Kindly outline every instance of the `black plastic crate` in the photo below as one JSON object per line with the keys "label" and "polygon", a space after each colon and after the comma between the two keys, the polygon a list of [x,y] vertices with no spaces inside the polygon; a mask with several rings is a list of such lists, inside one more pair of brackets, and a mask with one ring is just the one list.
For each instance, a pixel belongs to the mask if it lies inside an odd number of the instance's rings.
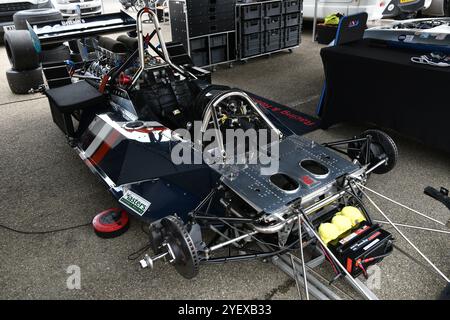
{"label": "black plastic crate", "polygon": [[191,39],[190,42],[190,49],[191,51],[195,50],[199,50],[204,49],[205,51],[208,47],[208,39],[207,37],[203,37],[201,38]]}
{"label": "black plastic crate", "polygon": [[227,48],[226,46],[224,47],[211,48],[211,64],[214,64],[223,62],[227,61]]}
{"label": "black plastic crate", "polygon": [[206,7],[214,7],[212,6],[219,7],[225,7],[234,6],[236,2],[236,0],[188,0],[186,1],[188,10],[192,10],[193,11]]}
{"label": "black plastic crate", "polygon": [[235,25],[234,20],[228,19],[223,19],[225,20],[220,20],[208,21],[200,23],[194,23],[196,24],[190,23],[189,28],[190,36],[195,37],[204,35],[209,34],[222,32],[231,31],[235,29]]}
{"label": "black plastic crate", "polygon": [[205,7],[188,13],[188,16],[189,22],[195,23],[204,22],[206,18],[215,16],[222,19],[234,19],[235,14],[234,7],[226,8],[209,7]]}
{"label": "black plastic crate", "polygon": [[283,48],[293,47],[299,45],[300,41],[300,26],[299,25],[295,26],[286,27],[284,30]]}
{"label": "black plastic crate", "polygon": [[264,30],[265,31],[267,31],[275,29],[280,29],[282,26],[282,16],[280,15],[276,16],[272,16],[263,18]]}
{"label": "black plastic crate", "polygon": [[263,33],[252,33],[254,34],[244,35],[242,38],[242,46],[241,57],[248,57],[261,54],[262,34]]}
{"label": "black plastic crate", "polygon": [[285,22],[284,26],[286,27],[298,25],[299,25],[301,20],[300,16],[301,17],[299,12],[295,13],[290,13],[285,15]]}
{"label": "black plastic crate", "polygon": [[189,20],[189,25],[193,25],[204,24],[202,25],[209,24],[215,24],[222,23],[233,24],[234,26],[234,13],[230,15],[216,14],[206,15],[199,17],[195,20]]}
{"label": "black plastic crate", "polygon": [[226,46],[227,44],[227,34],[222,34],[220,35],[210,36],[210,47],[215,47]]}
{"label": "black plastic crate", "polygon": [[265,11],[265,15],[267,16],[271,16],[280,15],[282,12],[282,2],[270,2],[264,4]]}
{"label": "black plastic crate", "polygon": [[241,11],[242,9],[241,14],[242,20],[244,20],[259,19],[261,16],[261,5],[257,4],[254,5],[242,6]]}
{"label": "black plastic crate", "polygon": [[277,50],[281,49],[281,39],[282,41],[281,29],[276,29],[274,30],[266,31],[264,34],[264,46],[265,52],[268,52]]}
{"label": "black plastic crate", "polygon": [[252,19],[254,20],[250,20],[242,22],[242,34],[247,35],[245,34],[257,33],[262,31],[262,23],[261,19]]}
{"label": "black plastic crate", "polygon": [[208,51],[203,50],[201,51],[192,51],[191,54],[191,58],[195,66],[204,66],[209,65],[209,56]]}
{"label": "black plastic crate", "polygon": [[302,5],[301,0],[284,0],[283,11],[283,13],[290,13],[299,12],[301,11],[301,7]]}

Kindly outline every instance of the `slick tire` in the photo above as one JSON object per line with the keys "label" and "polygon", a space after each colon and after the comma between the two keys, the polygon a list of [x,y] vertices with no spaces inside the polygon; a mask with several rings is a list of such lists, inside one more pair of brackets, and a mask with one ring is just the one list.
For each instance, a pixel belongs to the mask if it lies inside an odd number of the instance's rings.
{"label": "slick tire", "polygon": [[66,60],[70,60],[70,48],[64,45],[58,45],[60,46],[54,48],[41,50],[40,59],[42,63],[57,62],[65,61]]}
{"label": "slick tire", "polygon": [[33,41],[29,32],[25,30],[12,30],[5,33],[4,39],[6,52],[11,65],[14,70],[19,71],[35,69],[39,66],[39,56],[34,46]]}
{"label": "slick tire", "polygon": [[12,92],[16,94],[25,94],[29,93],[30,89],[36,89],[43,84],[42,68],[41,67],[32,70],[20,71],[13,70],[11,69],[6,71],[6,76],[8,84]]}
{"label": "slick tire", "polygon": [[24,10],[16,12],[13,16],[13,20],[16,30],[27,30],[27,20],[31,26],[32,25],[38,23],[44,23],[48,22],[50,26],[51,25],[60,23],[63,19],[62,14],[58,10],[54,9],[44,8],[39,9],[34,9]]}

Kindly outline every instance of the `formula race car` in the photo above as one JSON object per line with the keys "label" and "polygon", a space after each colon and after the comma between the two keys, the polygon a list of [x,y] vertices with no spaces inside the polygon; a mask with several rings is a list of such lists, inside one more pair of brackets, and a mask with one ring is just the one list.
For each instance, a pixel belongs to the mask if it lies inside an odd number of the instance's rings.
{"label": "formula race car", "polygon": [[377,43],[383,43],[395,47],[400,47],[413,49],[422,52],[439,52],[450,53],[450,18],[444,17],[442,18],[426,18],[397,21],[387,25],[374,27],[370,28],[365,31],[364,38]]}
{"label": "formula race car", "polygon": [[[262,108],[244,91],[210,83],[210,72],[194,67],[180,44],[164,43],[156,13],[144,7],[137,15],[135,37],[121,35],[116,40],[90,32],[89,38],[75,39],[84,59],[78,63],[68,62],[43,66],[47,86],[46,91],[53,120],[64,133],[69,143],[85,163],[105,184],[120,205],[120,209],[106,211],[94,219],[95,230],[102,236],[119,235],[128,223],[128,213],[146,223],[149,245],[141,250],[140,264],[143,268],[152,267],[157,260],[166,260],[184,277],[190,279],[198,275],[201,264],[263,259],[272,261],[305,288],[307,298],[309,294],[321,299],[337,298],[336,294],[315,278],[310,270],[328,260],[338,278],[342,276],[367,299],[377,298],[357,277],[367,274],[368,267],[381,261],[393,251],[393,236],[372,220],[362,200],[368,189],[365,185],[371,174],[385,174],[394,168],[398,157],[397,147],[388,135],[378,130],[369,130],[352,139],[320,144],[297,135],[294,127],[287,126],[271,110]],[[69,39],[73,33],[62,32],[54,40]],[[43,41],[53,36],[40,34],[36,37]]]}

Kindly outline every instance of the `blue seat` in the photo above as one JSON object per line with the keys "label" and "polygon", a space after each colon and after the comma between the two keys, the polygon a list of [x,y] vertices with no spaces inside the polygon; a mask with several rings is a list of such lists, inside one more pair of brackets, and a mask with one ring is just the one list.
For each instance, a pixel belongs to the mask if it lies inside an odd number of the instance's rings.
{"label": "blue seat", "polygon": [[[332,43],[333,46],[336,46],[357,41],[363,39],[364,32],[367,26],[368,14],[365,12],[356,14],[342,17],[340,20],[337,30],[335,39]],[[321,109],[323,104],[326,92],[326,83],[325,81],[322,91],[320,99],[316,110],[316,114],[320,116]]]}

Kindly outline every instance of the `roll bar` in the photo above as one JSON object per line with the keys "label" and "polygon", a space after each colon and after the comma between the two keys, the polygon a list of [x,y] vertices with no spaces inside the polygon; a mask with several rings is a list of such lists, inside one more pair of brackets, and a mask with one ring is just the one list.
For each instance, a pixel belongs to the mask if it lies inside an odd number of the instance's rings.
{"label": "roll bar", "polygon": [[171,61],[164,39],[161,32],[161,29],[158,18],[156,13],[147,7],[145,7],[138,12],[136,20],[136,28],[138,40],[138,46],[139,60],[140,64],[139,68],[135,74],[131,83],[132,87],[141,75],[145,67],[145,54],[144,43],[143,22],[143,18],[144,14],[147,14],[154,25],[155,31],[161,47],[162,53],[162,58],[169,66],[183,75],[194,79],[198,79],[193,74],[185,70]]}

